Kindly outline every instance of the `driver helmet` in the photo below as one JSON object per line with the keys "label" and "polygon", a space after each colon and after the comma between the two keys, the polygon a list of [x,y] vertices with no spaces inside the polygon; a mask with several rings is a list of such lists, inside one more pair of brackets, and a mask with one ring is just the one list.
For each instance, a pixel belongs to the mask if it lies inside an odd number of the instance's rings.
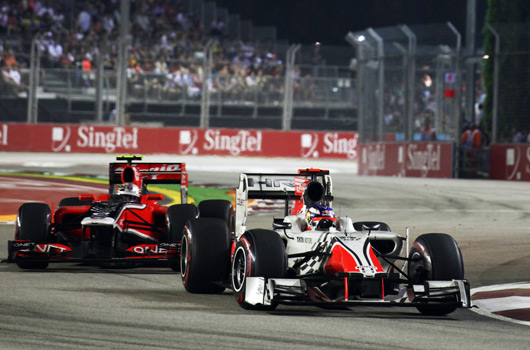
{"label": "driver helmet", "polygon": [[312,207],[307,211],[306,218],[307,228],[310,230],[325,229],[336,226],[337,219],[333,211],[330,207],[323,205],[317,204]]}
{"label": "driver helmet", "polygon": [[132,183],[124,183],[116,186],[115,191],[112,196],[116,202],[139,202],[141,197],[140,190],[136,184]]}

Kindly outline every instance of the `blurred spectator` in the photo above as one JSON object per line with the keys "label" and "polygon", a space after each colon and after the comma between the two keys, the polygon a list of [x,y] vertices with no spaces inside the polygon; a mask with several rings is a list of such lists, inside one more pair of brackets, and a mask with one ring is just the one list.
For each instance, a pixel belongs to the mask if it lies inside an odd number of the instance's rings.
{"label": "blurred spectator", "polygon": [[512,135],[513,135],[512,139],[512,143],[524,143],[526,140],[525,136],[521,131],[516,129],[517,128],[512,128]]}
{"label": "blurred spectator", "polygon": [[482,147],[482,133],[476,123],[471,123],[466,125],[461,137],[461,144],[469,148],[478,148]]}
{"label": "blurred spectator", "polygon": [[436,141],[437,137],[435,129],[431,126],[431,120],[430,116],[427,116],[424,121],[424,127],[421,134],[421,140],[424,141]]}
{"label": "blurred spectator", "polygon": [[92,21],[91,16],[87,10],[83,10],[79,13],[77,21],[77,25],[79,29],[81,34],[87,34],[91,27],[91,23]]}
{"label": "blurred spectator", "polygon": [[13,53],[13,51],[14,50],[10,49],[4,54],[3,61],[4,65],[8,68],[12,68],[17,65],[17,61]]}

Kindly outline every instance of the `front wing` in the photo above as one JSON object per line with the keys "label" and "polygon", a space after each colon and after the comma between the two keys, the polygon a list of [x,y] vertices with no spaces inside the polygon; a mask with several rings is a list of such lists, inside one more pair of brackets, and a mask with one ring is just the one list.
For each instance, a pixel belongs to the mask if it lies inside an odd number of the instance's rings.
{"label": "front wing", "polygon": [[117,252],[104,257],[90,255],[82,245],[71,246],[58,243],[47,243],[39,244],[29,241],[15,240],[13,241],[8,241],[8,257],[7,262],[15,262],[15,259],[40,260],[45,260],[49,262],[89,262],[96,263],[125,261],[138,262],[147,260],[151,261],[162,260],[166,260],[178,257],[179,243],[140,244],[129,248],[124,252]]}
{"label": "front wing", "polygon": [[296,279],[253,277],[246,277],[245,302],[252,305],[270,305],[274,303],[294,305],[321,305],[342,307],[347,306],[361,305],[384,306],[414,306],[436,304],[452,304],[457,303],[458,307],[471,308],[470,289],[469,283],[465,280],[437,281],[427,281],[423,284],[412,285],[401,289],[399,295],[391,295],[381,298],[369,298],[349,300],[347,298],[340,300],[330,300],[317,290],[307,285],[303,279]]}

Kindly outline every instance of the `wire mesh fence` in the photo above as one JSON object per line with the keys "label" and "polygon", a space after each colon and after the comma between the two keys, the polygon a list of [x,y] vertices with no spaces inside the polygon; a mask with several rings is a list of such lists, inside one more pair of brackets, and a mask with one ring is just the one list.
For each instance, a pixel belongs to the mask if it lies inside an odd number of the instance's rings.
{"label": "wire mesh fence", "polygon": [[358,100],[360,135],[362,141],[405,140],[433,140],[435,134],[437,140],[453,140],[458,131],[457,124],[458,105],[455,99],[459,76],[458,56],[460,49],[459,35],[450,24],[440,24],[408,27],[404,26],[369,29],[347,35],[347,40],[357,49],[357,62]]}

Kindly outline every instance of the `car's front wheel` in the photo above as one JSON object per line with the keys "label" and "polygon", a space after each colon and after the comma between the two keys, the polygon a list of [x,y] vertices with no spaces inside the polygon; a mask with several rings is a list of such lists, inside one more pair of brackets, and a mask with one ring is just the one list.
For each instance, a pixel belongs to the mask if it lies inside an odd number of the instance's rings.
{"label": "car's front wheel", "polygon": [[[464,278],[464,267],[462,255],[459,247],[454,238],[447,234],[441,233],[431,233],[421,235],[415,240],[409,253],[408,274],[412,283],[417,284],[421,284],[427,280],[458,280]],[[455,298],[454,303],[430,304],[423,305],[416,307],[420,312],[427,315],[445,315],[454,311],[457,307],[457,302]]]}
{"label": "car's front wheel", "polygon": [[237,302],[241,307],[246,309],[269,310],[275,309],[277,305],[274,301],[270,306],[258,305],[253,305],[245,302],[247,277],[284,278],[287,268],[287,259],[284,242],[276,232],[268,230],[258,229],[253,229],[245,232],[236,243],[233,257],[231,279],[232,289]]}
{"label": "car's front wheel", "polygon": [[[25,203],[19,208],[17,220],[15,239],[20,240],[26,240],[38,244],[42,244],[47,243],[49,239],[51,218],[51,211],[49,206],[44,203]],[[24,269],[45,269],[48,265],[48,261],[44,260],[27,260],[16,256],[15,261],[19,268]]]}

